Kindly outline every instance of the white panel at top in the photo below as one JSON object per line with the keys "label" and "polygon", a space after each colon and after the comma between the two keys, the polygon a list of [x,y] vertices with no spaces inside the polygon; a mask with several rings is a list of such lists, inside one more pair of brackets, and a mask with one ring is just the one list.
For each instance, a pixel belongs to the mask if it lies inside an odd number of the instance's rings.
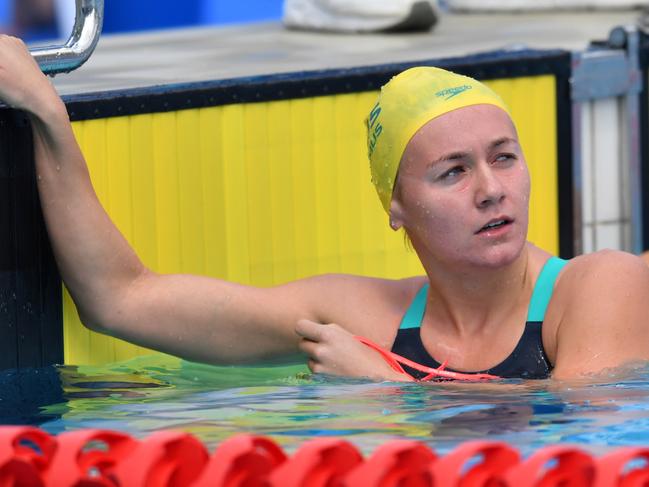
{"label": "white panel at top", "polygon": [[594,162],[594,185],[595,189],[594,202],[594,222],[611,222],[623,220],[621,198],[621,179],[620,174],[622,169],[620,130],[621,116],[616,98],[595,100],[592,104],[592,158]]}
{"label": "white panel at top", "polygon": [[594,225],[586,224],[582,228],[582,246],[581,253],[588,253],[592,252],[596,250],[595,243],[596,237],[595,233],[597,228]]}
{"label": "white panel at top", "polygon": [[646,1],[640,0],[443,0],[442,4],[448,6],[451,10],[464,12],[465,11],[471,11],[486,12],[490,11],[501,12],[524,12],[553,11],[563,9],[582,9],[593,10],[630,9],[640,6],[646,5]]}
{"label": "white panel at top", "polygon": [[592,103],[581,103],[581,172],[582,184],[581,188],[582,208],[582,221],[585,226],[594,222],[595,218],[593,203],[595,195],[594,177],[593,170],[594,165],[592,148],[593,142],[592,113]]}
{"label": "white panel at top", "polygon": [[615,249],[617,250],[622,249],[623,245],[622,237],[623,231],[623,224],[619,223],[615,223],[611,224],[598,224],[596,227],[596,244],[594,250],[611,249]]}

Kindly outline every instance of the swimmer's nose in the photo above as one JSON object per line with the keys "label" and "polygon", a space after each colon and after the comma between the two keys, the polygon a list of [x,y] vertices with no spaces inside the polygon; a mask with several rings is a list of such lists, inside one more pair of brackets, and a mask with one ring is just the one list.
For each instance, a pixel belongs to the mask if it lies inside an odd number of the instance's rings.
{"label": "swimmer's nose", "polygon": [[500,202],[504,199],[505,195],[504,187],[501,181],[495,172],[490,166],[481,164],[476,170],[476,183],[475,198],[476,206],[480,208],[484,208]]}

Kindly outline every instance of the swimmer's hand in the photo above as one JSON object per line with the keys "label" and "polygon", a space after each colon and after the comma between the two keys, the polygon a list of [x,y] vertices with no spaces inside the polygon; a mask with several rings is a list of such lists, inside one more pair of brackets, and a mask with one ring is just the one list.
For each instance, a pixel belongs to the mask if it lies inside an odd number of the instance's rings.
{"label": "swimmer's hand", "polygon": [[41,71],[38,65],[22,40],[8,35],[0,34],[0,100],[12,107],[36,114],[40,110],[46,109],[54,104],[60,104],[60,100],[54,88],[49,80]]}
{"label": "swimmer's hand", "polygon": [[383,381],[412,381],[409,376],[397,372],[388,365],[379,353],[361,343],[350,333],[337,324],[322,324],[304,319],[298,322],[295,331],[301,338],[299,345],[300,350],[308,356],[308,366],[313,373],[350,377],[360,377]]}

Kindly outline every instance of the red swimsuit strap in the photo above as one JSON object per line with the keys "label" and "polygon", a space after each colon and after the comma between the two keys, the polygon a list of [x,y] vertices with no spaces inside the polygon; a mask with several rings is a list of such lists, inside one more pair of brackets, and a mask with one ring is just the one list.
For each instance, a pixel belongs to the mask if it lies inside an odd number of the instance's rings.
{"label": "red swimsuit strap", "polygon": [[468,381],[476,381],[500,379],[500,377],[483,373],[464,373],[445,370],[446,361],[437,368],[433,368],[422,365],[408,359],[385,349],[367,338],[359,336],[354,336],[358,341],[380,353],[386,362],[390,365],[392,369],[400,373],[410,376],[412,380],[416,380],[402,368],[402,364],[428,374],[421,380],[426,381],[435,378],[439,378]]}

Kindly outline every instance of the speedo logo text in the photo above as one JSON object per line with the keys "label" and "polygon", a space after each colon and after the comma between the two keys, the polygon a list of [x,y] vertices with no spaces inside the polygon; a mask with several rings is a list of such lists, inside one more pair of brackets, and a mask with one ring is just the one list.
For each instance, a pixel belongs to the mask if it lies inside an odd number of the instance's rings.
{"label": "speedo logo text", "polygon": [[443,97],[448,100],[468,90],[472,89],[472,86],[468,85],[462,85],[455,87],[449,88],[439,91],[434,95],[437,97]]}

